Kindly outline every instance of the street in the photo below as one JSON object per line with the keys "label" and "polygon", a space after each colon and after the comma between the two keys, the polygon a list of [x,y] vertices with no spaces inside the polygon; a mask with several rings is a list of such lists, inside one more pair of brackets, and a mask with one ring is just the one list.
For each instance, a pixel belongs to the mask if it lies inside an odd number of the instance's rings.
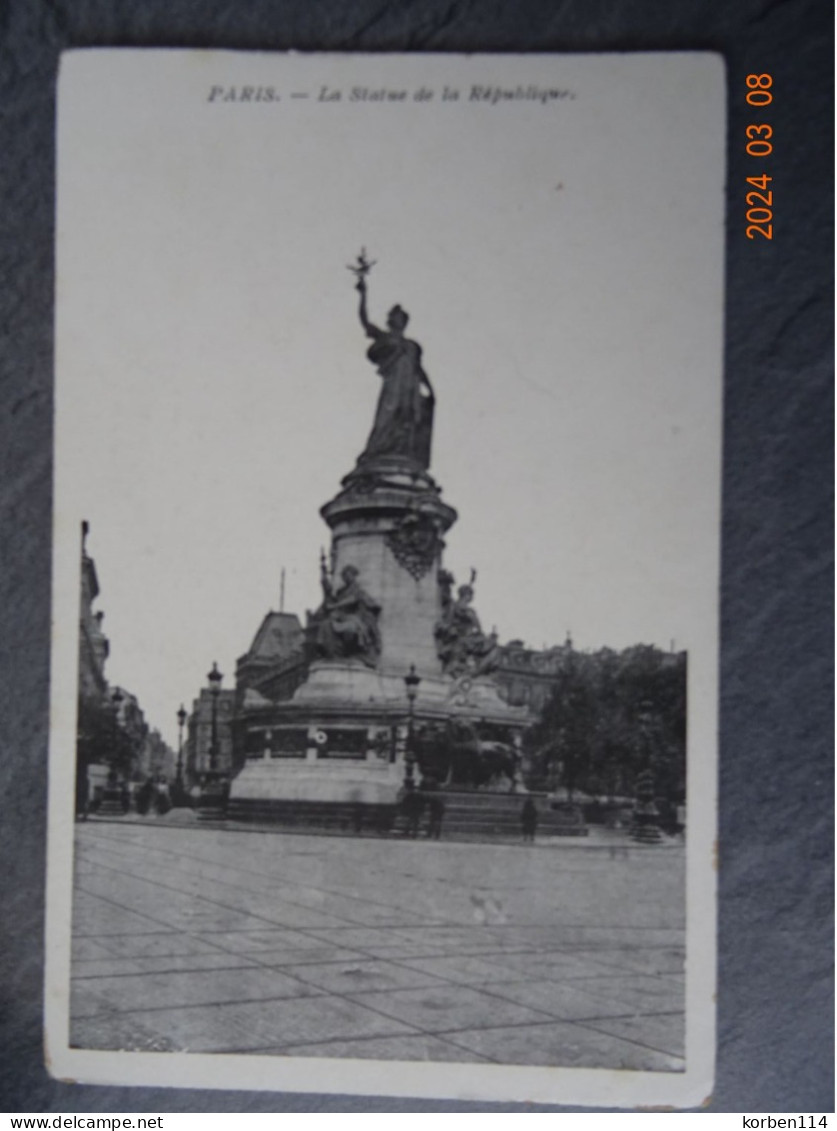
{"label": "street", "polygon": [[102,820],[76,825],[71,1044],[83,1048],[199,1051],[598,1067],[677,1071],[684,1067],[684,848],[669,844],[658,848],[596,843],[486,844],[338,837],[178,827],[157,819],[144,824]]}

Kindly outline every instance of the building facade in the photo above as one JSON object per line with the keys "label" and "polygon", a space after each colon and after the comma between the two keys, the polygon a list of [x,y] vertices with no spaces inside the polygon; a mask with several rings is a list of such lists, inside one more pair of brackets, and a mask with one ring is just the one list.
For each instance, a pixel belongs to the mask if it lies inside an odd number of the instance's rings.
{"label": "building facade", "polygon": [[[187,736],[184,742],[184,775],[187,786],[199,785],[211,773],[230,778],[234,767],[233,723],[235,715],[235,691],[224,689],[215,692],[208,688],[202,688],[198,696],[193,702],[187,725]],[[215,735],[215,748],[213,751],[213,730]]]}
{"label": "building facade", "polygon": [[94,612],[93,605],[100,592],[99,582],[94,561],[87,553],[86,544],[89,528],[85,521],[82,526],[81,576],[79,626],[79,696],[85,700],[102,701],[108,693],[108,686],[105,674],[105,663],[109,653],[109,643],[102,630],[103,612]]}
{"label": "building facade", "polygon": [[512,705],[526,707],[533,717],[539,716],[554,688],[557,678],[568,662],[573,652],[572,640],[568,635],[564,644],[541,650],[527,649],[521,640],[513,640],[500,648],[500,658],[494,677],[501,695]]}
{"label": "building facade", "polygon": [[88,523],[83,522],[82,529],[79,621],[78,697],[76,746],[76,803],[79,814],[95,809],[107,789],[156,774],[167,776],[173,761],[173,755],[158,733],[150,730],[136,695],[124,688],[110,685],[104,669],[111,649],[102,627],[104,613],[92,608],[100,593],[100,586],[94,559],[87,553]]}

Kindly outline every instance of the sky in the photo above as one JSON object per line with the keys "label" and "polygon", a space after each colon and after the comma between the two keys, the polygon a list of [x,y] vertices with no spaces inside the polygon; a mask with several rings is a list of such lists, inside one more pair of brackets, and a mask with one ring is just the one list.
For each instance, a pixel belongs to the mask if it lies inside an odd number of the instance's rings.
{"label": "sky", "polygon": [[[395,302],[406,309],[437,399],[431,472],[460,517],[447,536],[445,564],[461,580],[477,568],[475,605],[485,626],[536,648],[562,642],[569,628],[577,646],[712,648],[717,614],[720,484],[724,147],[724,70],[713,56],[322,56],[130,51],[70,54],[63,63],[59,100],[56,374],[55,633],[71,635],[77,618],[79,523],[87,518],[111,650],[107,678],[137,694],[149,720],[174,744],[177,708],[191,703],[215,660],[232,687],[235,659],[247,650],[266,612],[279,606],[280,572],[286,570],[285,608],[301,616],[320,602],[318,555],[329,533],[318,513],[362,451],[371,427],[380,379],[367,359],[349,265],[363,246],[376,262],[369,281],[370,317],[380,323]],[[494,101],[472,97],[475,86],[519,95]],[[368,98],[382,89],[406,96],[391,101]]]}

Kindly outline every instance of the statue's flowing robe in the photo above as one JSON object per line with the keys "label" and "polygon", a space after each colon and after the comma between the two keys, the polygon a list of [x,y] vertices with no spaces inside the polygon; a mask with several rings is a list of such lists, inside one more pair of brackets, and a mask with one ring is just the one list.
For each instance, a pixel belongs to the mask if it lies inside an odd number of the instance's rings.
{"label": "statue's flowing robe", "polygon": [[421,364],[421,349],[417,343],[394,334],[381,332],[367,352],[367,356],[377,367],[382,379],[382,383],[372,430],[361,458],[365,461],[381,456],[403,456],[415,462],[423,469],[429,468],[433,410],[433,397],[425,392],[422,382],[425,377]]}

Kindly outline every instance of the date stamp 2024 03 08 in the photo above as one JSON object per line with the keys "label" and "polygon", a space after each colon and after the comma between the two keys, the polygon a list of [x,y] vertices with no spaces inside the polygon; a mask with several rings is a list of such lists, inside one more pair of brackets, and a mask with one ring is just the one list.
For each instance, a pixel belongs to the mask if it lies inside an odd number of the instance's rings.
{"label": "date stamp 2024 03 08", "polygon": [[[746,195],[747,219],[746,237],[753,240],[757,235],[769,240],[773,240],[773,191],[767,187],[774,179],[765,172],[757,176],[748,176],[745,181],[759,191],[748,191]],[[746,151],[750,157],[767,158],[773,153],[773,129],[769,123],[747,124],[745,132],[747,138]],[[774,98],[771,89],[773,82],[771,74],[747,74],[746,80],[747,90],[746,99],[749,105],[763,107],[770,106]]]}

